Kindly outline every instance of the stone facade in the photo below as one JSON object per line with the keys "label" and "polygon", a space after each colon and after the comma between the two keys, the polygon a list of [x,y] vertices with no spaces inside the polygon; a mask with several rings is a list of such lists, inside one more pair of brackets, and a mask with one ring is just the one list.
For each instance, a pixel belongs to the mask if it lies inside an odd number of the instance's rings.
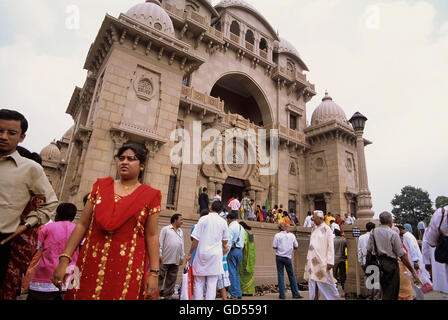
{"label": "stone facade", "polygon": [[[72,202],[81,207],[81,201],[98,177],[117,176],[114,155],[125,142],[135,142],[146,146],[150,156],[145,169],[143,181],[162,192],[163,218],[180,211],[187,220],[185,235],[197,217],[199,187],[207,187],[212,198],[216,190],[222,190],[224,199],[248,191],[257,204],[283,204],[285,208],[295,210],[302,225],[309,210],[320,209],[343,215],[349,212],[356,216],[357,195],[359,191],[357,138],[342,109],[327,94],[314,114],[311,125],[307,125],[307,104],[316,94],[314,85],[308,82],[305,72],[309,71],[297,50],[287,41],[280,38],[266,19],[254,8],[242,0],[224,0],[214,7],[206,0],[191,1],[187,0],[152,0],[135,6],[117,18],[106,15],[85,62],[88,74],[84,87],[75,89],[66,112],[73,117],[75,124],[59,142],[61,156],[58,165],[44,165],[58,183],[54,186],[60,200]],[[173,130],[184,129],[191,134],[190,149],[184,148],[181,154],[190,153],[192,160],[199,155],[193,136],[196,121],[200,121],[200,132],[213,128],[223,134],[228,129],[254,130],[267,129],[269,139],[275,139],[270,130],[278,130],[278,171],[271,175],[260,175],[260,168],[266,166],[258,160],[251,165],[247,162],[250,151],[259,156],[259,150],[252,150],[247,136],[242,144],[243,153],[229,154],[231,159],[242,160],[241,164],[172,163],[170,155],[180,138]],[[274,253],[266,249],[259,254],[256,281],[273,280]],[[278,230],[274,225],[254,223],[258,248],[271,248],[273,236]],[[295,270],[300,271],[307,252],[301,247]],[[295,232],[305,246],[309,231],[298,228]],[[198,146],[203,148],[211,142],[203,140]]]}

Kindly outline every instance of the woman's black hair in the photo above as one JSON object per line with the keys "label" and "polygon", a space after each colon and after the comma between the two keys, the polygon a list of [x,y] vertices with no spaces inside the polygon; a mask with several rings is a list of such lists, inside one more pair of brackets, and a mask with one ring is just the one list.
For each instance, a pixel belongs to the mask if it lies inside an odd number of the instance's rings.
{"label": "woman's black hair", "polygon": [[56,212],[55,222],[62,221],[73,221],[75,217],[77,212],[77,208],[74,204],[70,203],[62,203],[57,207]]}
{"label": "woman's black hair", "polygon": [[147,151],[141,145],[134,143],[125,143],[118,151],[116,157],[120,157],[124,152],[130,149],[131,150],[135,153],[135,156],[139,159],[140,163],[141,164],[145,165],[146,164],[147,156]]}

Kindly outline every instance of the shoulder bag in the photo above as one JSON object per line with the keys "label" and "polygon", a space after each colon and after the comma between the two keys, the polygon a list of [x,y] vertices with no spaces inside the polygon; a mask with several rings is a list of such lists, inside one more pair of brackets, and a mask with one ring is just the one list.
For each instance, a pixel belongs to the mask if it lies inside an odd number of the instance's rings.
{"label": "shoulder bag", "polygon": [[435,251],[435,259],[437,262],[447,264],[448,262],[448,236],[443,235],[441,231],[441,226],[444,218],[445,212],[444,208],[442,208],[442,216],[441,221],[439,227],[439,237]]}

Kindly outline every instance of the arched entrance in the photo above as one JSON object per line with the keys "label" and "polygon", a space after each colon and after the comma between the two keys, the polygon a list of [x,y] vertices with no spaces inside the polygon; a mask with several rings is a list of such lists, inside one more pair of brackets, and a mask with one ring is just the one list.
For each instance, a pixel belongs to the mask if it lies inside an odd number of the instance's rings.
{"label": "arched entrance", "polygon": [[225,102],[224,111],[227,113],[238,114],[258,126],[262,127],[266,126],[269,127],[273,122],[272,112],[267,98],[261,87],[248,75],[240,72],[233,72],[221,76],[211,90],[210,96],[218,97]]}
{"label": "arched entrance", "polygon": [[245,187],[245,183],[243,180],[234,178],[232,177],[228,177],[224,185],[223,184],[222,197],[223,203],[227,204],[228,200],[233,196],[235,195],[239,198],[241,199],[243,195],[246,188]]}

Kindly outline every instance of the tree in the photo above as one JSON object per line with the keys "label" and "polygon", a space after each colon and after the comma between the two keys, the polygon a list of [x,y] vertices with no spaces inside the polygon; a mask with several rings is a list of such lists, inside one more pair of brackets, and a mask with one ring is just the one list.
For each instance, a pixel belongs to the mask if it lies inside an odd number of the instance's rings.
{"label": "tree", "polygon": [[444,196],[438,196],[435,201],[436,210],[437,209],[448,205],[448,197]]}
{"label": "tree", "polygon": [[396,194],[391,203],[393,207],[392,213],[393,213],[395,218],[394,221],[401,224],[410,223],[415,231],[416,230],[418,222],[422,220],[429,219],[434,211],[432,207],[432,202],[427,191],[411,186],[406,186],[401,190],[401,194]]}

